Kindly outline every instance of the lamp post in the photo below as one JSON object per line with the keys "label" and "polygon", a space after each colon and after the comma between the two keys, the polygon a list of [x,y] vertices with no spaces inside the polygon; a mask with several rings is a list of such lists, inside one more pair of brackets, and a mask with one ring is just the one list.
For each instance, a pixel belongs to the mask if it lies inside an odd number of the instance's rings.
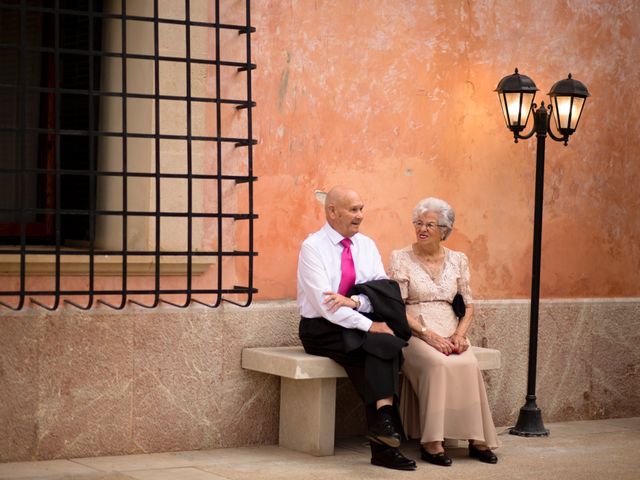
{"label": "lamp post", "polygon": [[[567,79],[561,80],[554,84],[548,94],[552,102],[547,108],[542,100],[539,108],[533,101],[538,89],[529,77],[519,74],[517,67],[514,74],[504,77],[496,88],[507,128],[513,132],[515,144],[520,139],[527,139],[537,134],[535,198],[530,319],[527,391],[525,405],[521,408],[515,428],[510,429],[510,434],[522,436],[546,436],[550,433],[544,426],[541,412],[536,403],[535,387],[536,383],[537,350],[540,274],[541,241],[543,202],[545,142],[547,134],[554,140],[563,142],[566,147],[570,135],[576,130],[586,98],[590,95],[585,85],[575,79],[569,74]],[[532,109],[534,120],[531,132],[524,134],[520,133],[525,129]],[[560,135],[554,134],[550,127],[550,115],[554,117],[556,128]]]}

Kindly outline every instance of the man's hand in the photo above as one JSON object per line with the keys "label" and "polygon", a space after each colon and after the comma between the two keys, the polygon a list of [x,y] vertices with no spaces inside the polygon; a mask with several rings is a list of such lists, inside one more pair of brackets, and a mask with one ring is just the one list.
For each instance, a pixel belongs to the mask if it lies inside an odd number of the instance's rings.
{"label": "man's hand", "polygon": [[377,333],[394,335],[393,331],[392,331],[386,323],[382,322],[373,322],[369,330],[367,331],[370,333]]}
{"label": "man's hand", "polygon": [[352,309],[356,307],[356,303],[351,299],[340,294],[335,292],[328,291],[322,293],[326,296],[322,304],[326,305],[329,312],[333,313],[339,309],[340,307],[345,306]]}

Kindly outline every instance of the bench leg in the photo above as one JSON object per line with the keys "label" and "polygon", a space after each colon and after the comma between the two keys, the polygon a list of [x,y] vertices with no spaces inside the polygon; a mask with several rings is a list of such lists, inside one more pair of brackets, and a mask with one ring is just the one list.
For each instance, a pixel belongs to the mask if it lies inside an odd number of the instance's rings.
{"label": "bench leg", "polygon": [[334,455],[335,416],[336,400],[336,378],[294,380],[282,376],[281,387],[279,437],[279,445],[288,448],[318,456]]}

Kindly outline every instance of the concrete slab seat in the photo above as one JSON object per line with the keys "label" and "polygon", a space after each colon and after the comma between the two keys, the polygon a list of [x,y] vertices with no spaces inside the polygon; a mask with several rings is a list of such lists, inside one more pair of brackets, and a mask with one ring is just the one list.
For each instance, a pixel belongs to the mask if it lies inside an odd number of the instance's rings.
{"label": "concrete slab seat", "polygon": [[[242,354],[242,368],[250,370],[280,376],[281,382],[279,445],[288,448],[318,456],[334,455],[334,447],[336,394],[336,378],[348,377],[345,370],[338,364],[329,358],[307,354],[301,346],[297,347],[276,347],[244,348]],[[476,355],[481,370],[500,369],[501,360],[500,351],[473,346],[471,351]]]}

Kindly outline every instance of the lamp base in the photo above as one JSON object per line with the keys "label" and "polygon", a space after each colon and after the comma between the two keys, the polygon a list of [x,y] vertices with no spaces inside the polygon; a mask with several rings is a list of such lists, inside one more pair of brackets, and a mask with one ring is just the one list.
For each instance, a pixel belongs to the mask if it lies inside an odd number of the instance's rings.
{"label": "lamp base", "polygon": [[509,430],[509,434],[528,437],[538,437],[549,436],[549,430],[544,427],[541,411],[537,406],[535,400],[535,396],[528,396],[525,404],[520,410],[519,416],[516,425]]}

